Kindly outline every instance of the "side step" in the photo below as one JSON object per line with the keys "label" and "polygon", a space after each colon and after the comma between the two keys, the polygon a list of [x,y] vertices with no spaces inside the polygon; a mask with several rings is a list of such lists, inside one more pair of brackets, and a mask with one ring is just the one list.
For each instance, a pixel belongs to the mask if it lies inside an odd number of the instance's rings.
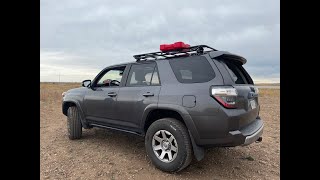
{"label": "side step", "polygon": [[143,135],[139,133],[133,131],[121,129],[120,128],[112,127],[107,126],[93,123],[90,123],[91,126],[96,127],[107,129],[118,131],[131,134],[139,136],[142,136],[143,138]]}

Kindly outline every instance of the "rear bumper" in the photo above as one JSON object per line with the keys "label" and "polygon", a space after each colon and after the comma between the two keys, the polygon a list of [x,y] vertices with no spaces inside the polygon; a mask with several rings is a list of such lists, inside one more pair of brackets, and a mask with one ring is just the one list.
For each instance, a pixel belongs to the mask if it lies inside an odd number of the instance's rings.
{"label": "rear bumper", "polygon": [[262,123],[262,125],[254,134],[247,136],[246,135],[245,141],[243,145],[248,145],[258,140],[260,136],[261,137],[263,133],[263,130],[264,126]]}
{"label": "rear bumper", "polygon": [[253,122],[242,128],[238,130],[230,131],[223,137],[206,139],[195,139],[196,143],[200,146],[209,147],[226,147],[243,146],[251,144],[256,141],[261,137],[263,133],[264,125],[263,120],[258,117],[258,118],[253,121]]}

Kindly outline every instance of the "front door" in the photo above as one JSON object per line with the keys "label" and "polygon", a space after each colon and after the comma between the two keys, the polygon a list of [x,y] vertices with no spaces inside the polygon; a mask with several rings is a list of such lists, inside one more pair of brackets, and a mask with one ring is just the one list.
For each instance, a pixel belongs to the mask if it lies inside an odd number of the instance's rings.
{"label": "front door", "polygon": [[92,83],[92,89],[85,95],[84,102],[86,114],[86,119],[90,121],[95,123],[107,125],[114,124],[118,118],[116,112],[116,106],[117,98],[119,90],[119,87],[123,78],[122,77],[124,71],[126,66],[119,66],[102,71]]}

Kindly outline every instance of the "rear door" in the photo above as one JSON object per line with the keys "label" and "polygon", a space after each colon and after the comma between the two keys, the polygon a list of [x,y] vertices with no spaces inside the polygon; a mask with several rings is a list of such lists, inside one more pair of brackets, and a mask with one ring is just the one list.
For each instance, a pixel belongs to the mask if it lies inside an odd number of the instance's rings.
{"label": "rear door", "polygon": [[156,63],[152,61],[148,62],[138,63],[132,64],[127,78],[125,86],[121,87],[118,94],[117,103],[117,112],[119,119],[120,123],[126,124],[133,130],[139,131],[140,127],[140,123],[143,114],[146,107],[150,105],[157,105],[160,88],[160,81],[157,68]]}
{"label": "rear door", "polygon": [[247,72],[243,67],[241,62],[236,60],[232,60],[225,58],[221,58],[219,61],[221,62],[226,71],[224,77],[226,85],[230,85],[230,84],[235,88],[236,88],[238,94],[237,101],[237,109],[245,109],[245,114],[244,112],[243,117],[239,122],[239,126],[240,128],[250,123],[255,120],[259,113],[259,107],[257,87],[256,89],[250,76]]}

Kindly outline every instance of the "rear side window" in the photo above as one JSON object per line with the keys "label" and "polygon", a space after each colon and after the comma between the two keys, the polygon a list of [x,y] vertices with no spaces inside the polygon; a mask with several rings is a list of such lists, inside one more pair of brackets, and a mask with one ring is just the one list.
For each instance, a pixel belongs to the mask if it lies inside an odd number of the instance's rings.
{"label": "rear side window", "polygon": [[211,80],[215,77],[215,74],[210,64],[205,57],[201,56],[195,56],[193,57],[181,58],[173,59],[169,60],[170,65],[177,79],[180,83],[200,83],[207,82]]}
{"label": "rear side window", "polygon": [[158,73],[157,67],[155,67],[155,69],[153,73],[153,75],[151,81],[151,85],[160,85],[160,83]]}
{"label": "rear side window", "polygon": [[145,86],[156,85],[160,85],[157,68],[155,63],[147,63],[145,64],[133,64],[131,67],[128,78],[127,82],[127,86]]}
{"label": "rear side window", "polygon": [[236,84],[248,84],[249,80],[247,76],[246,78],[246,73],[243,71],[245,71],[242,66],[241,64],[226,60],[224,60],[222,61],[225,66],[231,77],[235,83]]}

